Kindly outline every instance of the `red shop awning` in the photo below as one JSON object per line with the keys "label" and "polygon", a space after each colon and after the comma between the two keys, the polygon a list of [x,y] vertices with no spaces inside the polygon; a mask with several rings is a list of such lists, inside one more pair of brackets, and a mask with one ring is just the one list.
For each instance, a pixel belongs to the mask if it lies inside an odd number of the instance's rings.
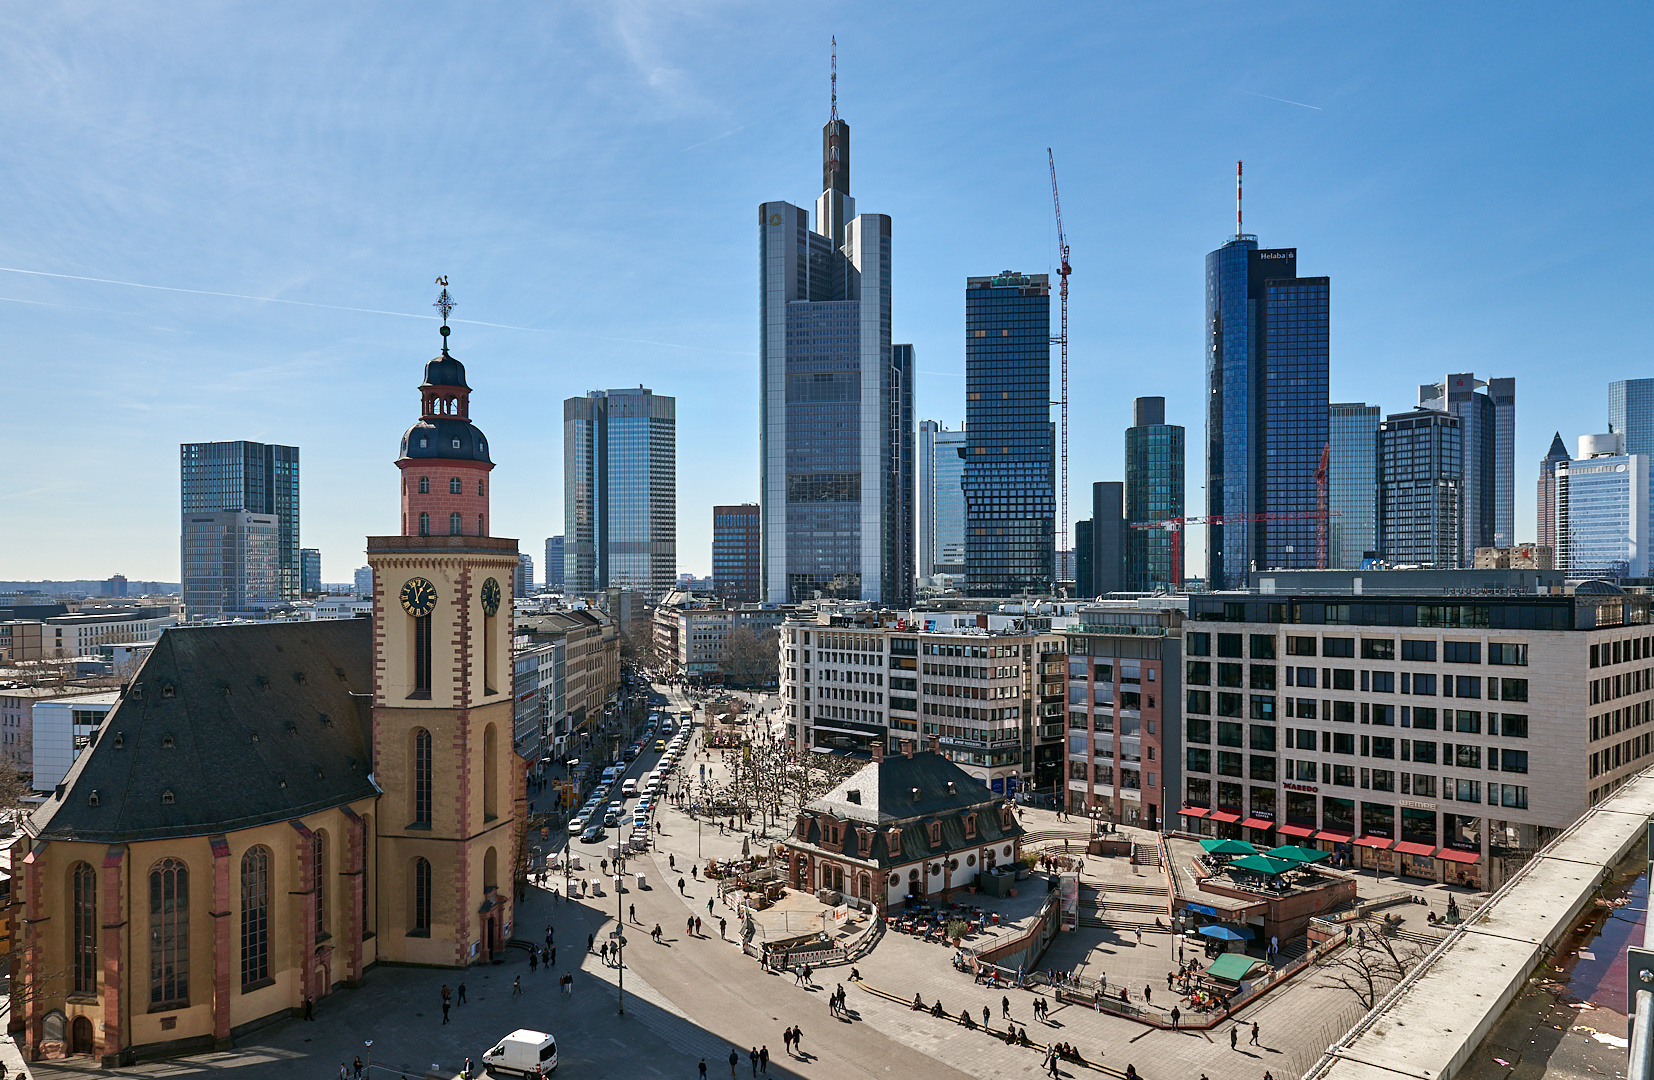
{"label": "red shop awning", "polygon": [[1230,823],[1238,822],[1241,818],[1240,814],[1219,810],[1213,810],[1209,816],[1212,820]]}
{"label": "red shop awning", "polygon": [[1314,829],[1306,827],[1285,823],[1276,826],[1277,831],[1287,835],[1306,838],[1314,836]]}
{"label": "red shop awning", "polygon": [[1474,863],[1479,862],[1480,852],[1469,852],[1443,847],[1436,854],[1437,858],[1463,863]]}
{"label": "red shop awning", "polygon": [[1436,850],[1435,845],[1402,841],[1396,843],[1393,850],[1399,853],[1416,856],[1433,856]]}
{"label": "red shop awning", "polygon": [[1324,829],[1319,831],[1314,834],[1314,839],[1335,842],[1346,842],[1352,839],[1353,833],[1347,831],[1337,830],[1328,830]]}
{"label": "red shop awning", "polygon": [[1249,817],[1239,823],[1242,827],[1266,830],[1272,829],[1275,827],[1272,821],[1257,818]]}
{"label": "red shop awning", "polygon": [[1211,812],[1209,808],[1195,807],[1185,807],[1180,812],[1181,816],[1194,817],[1198,818],[1206,816]]}
{"label": "red shop awning", "polygon": [[1358,846],[1368,847],[1376,849],[1389,849],[1394,842],[1392,838],[1375,836],[1363,836],[1354,839],[1353,843]]}

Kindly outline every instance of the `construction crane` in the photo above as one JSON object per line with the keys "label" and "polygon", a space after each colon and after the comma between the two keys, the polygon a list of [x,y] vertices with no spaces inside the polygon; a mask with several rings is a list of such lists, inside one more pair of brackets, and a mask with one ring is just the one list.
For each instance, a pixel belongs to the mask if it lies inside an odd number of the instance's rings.
{"label": "construction crane", "polygon": [[1065,552],[1071,551],[1069,533],[1069,451],[1068,416],[1069,408],[1068,323],[1068,277],[1070,273],[1069,249],[1062,223],[1057,178],[1052,150],[1047,148],[1053,201],[1060,254],[1059,282],[1060,306],[1060,335],[1049,339],[1060,346],[1061,393],[1059,402],[1053,402],[1060,405],[1060,426],[1061,462],[1059,499],[1061,528],[1058,551]]}
{"label": "construction crane", "polygon": [[1267,521],[1320,519],[1322,538],[1320,544],[1322,550],[1318,554],[1318,566],[1325,568],[1325,520],[1331,515],[1324,509],[1312,512],[1252,514],[1231,514],[1172,518],[1153,522],[1133,523],[1129,527],[1136,529],[1166,529],[1170,535],[1170,587],[1176,589],[1182,587],[1182,534],[1184,527],[1191,525],[1223,525]]}

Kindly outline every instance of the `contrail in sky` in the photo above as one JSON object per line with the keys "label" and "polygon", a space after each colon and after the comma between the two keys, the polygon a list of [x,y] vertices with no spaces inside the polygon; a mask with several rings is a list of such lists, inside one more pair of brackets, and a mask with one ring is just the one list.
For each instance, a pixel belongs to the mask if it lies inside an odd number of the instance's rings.
{"label": "contrail in sky", "polygon": [[1244,90],[1240,92],[1247,94],[1270,100],[1293,105],[1317,111],[1325,111],[1320,107],[1306,104],[1265,94]]}
{"label": "contrail in sky", "polygon": [[[256,302],[266,302],[321,309],[435,321],[436,316],[278,298],[126,281],[18,268],[0,267],[0,271],[31,276],[96,283],[201,296],[238,299]],[[578,331],[540,328],[465,319],[452,319],[454,323],[535,333],[562,334],[625,343],[743,356],[752,354],[675,343],[610,337]],[[19,300],[14,302],[40,304],[44,306],[63,306],[44,302]]]}

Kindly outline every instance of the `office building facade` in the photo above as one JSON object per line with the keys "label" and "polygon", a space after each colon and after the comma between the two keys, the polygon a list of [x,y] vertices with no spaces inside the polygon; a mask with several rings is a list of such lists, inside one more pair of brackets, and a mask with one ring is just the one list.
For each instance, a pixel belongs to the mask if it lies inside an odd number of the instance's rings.
{"label": "office building facade", "polygon": [[1099,596],[1126,590],[1126,550],[1129,542],[1129,534],[1135,531],[1125,517],[1125,486],[1121,481],[1093,482],[1091,530],[1092,544],[1091,567],[1091,590],[1081,596]]}
{"label": "office building facade", "polygon": [[300,570],[301,594],[307,597],[319,596],[323,590],[322,581],[321,554],[319,549],[303,548],[300,551]]}
{"label": "office building facade", "polygon": [[183,598],[186,616],[192,620],[250,614],[263,611],[284,602],[280,564],[283,541],[281,522],[277,516],[237,510],[184,515],[182,544]]}
{"label": "office building facade", "polygon": [[1462,549],[1464,489],[1463,442],[1460,418],[1445,412],[1422,410],[1388,416],[1379,431],[1380,486],[1379,491],[1380,546],[1386,562],[1450,570],[1471,564],[1475,555],[1464,561]]}
{"label": "office building facade", "polygon": [[1025,275],[1009,271],[993,276],[966,279],[966,454],[963,483],[966,512],[966,592],[977,597],[1050,592],[1053,583],[1056,505],[1053,428],[1050,417],[1050,293],[1047,275]]}
{"label": "office building facade", "polygon": [[610,587],[639,591],[652,602],[674,587],[676,572],[676,507],[675,400],[640,387],[594,392],[564,401],[565,542],[564,579],[565,590],[585,596]]}
{"label": "office building facade", "polygon": [[[1259,249],[1255,235],[1239,234],[1206,257],[1205,320],[1207,391],[1207,513],[1233,519],[1207,529],[1207,582],[1218,590],[1244,581],[1251,569],[1315,567],[1319,541],[1317,470],[1327,442],[1330,278],[1296,276],[1296,249]],[[1237,520],[1249,515],[1275,515],[1275,520]]]}
{"label": "office building facade", "polygon": [[1331,403],[1328,412],[1329,449],[1327,475],[1327,508],[1329,516],[1323,525],[1327,541],[1327,568],[1360,568],[1369,554],[1378,552],[1379,429],[1383,420],[1380,406],[1361,403]]}
{"label": "office building facade", "polygon": [[760,557],[761,545],[761,517],[758,503],[713,506],[712,575],[714,592],[725,600],[743,603],[758,603],[761,597]]}
{"label": "office building facade", "polygon": [[823,190],[815,205],[814,224],[808,209],[778,200],[759,206],[760,339],[760,446],[763,598],[768,602],[783,603],[819,596],[902,604],[911,594],[915,572],[912,449],[912,348],[893,346],[891,335],[891,218],[883,214],[857,214],[849,186],[849,130],[835,112],[823,130]]}
{"label": "office building facade", "polygon": [[1570,460],[1570,456],[1560,437],[1560,432],[1556,432],[1545,457],[1540,462],[1536,502],[1536,544],[1554,550],[1560,545],[1556,532],[1557,498],[1557,467]]}
{"label": "office building facade", "polygon": [[1507,547],[1514,544],[1514,469],[1515,379],[1477,380],[1470,372],[1447,375],[1443,382],[1419,386],[1419,408],[1445,412],[1459,418],[1463,460],[1463,486],[1460,566],[1471,566],[1477,547]]}
{"label": "office building facade", "polygon": [[1075,591],[1074,595],[1078,597],[1096,596],[1094,568],[1094,536],[1093,523],[1090,518],[1074,522]]}
{"label": "office building facade", "polygon": [[1192,596],[1185,635],[1184,827],[1271,844],[1298,843],[1347,852],[1358,867],[1486,889],[1497,888],[1541,846],[1650,761],[1651,655],[1648,597],[1622,594],[1451,596],[1385,591],[1386,572],[1366,573],[1360,591],[1299,593],[1282,579],[1274,595],[1212,594]]}
{"label": "office building facade", "polygon": [[1650,456],[1624,452],[1627,440],[1622,432],[1580,436],[1577,457],[1557,463],[1555,477],[1556,501],[1555,533],[1560,541],[1555,559],[1558,568],[1566,571],[1570,578],[1644,578],[1650,574]]}
{"label": "office building facade", "polygon": [[1611,381],[1609,388],[1609,431],[1625,435],[1625,453],[1654,456],[1654,378]]}
{"label": "office building facade", "polygon": [[244,441],[181,443],[181,505],[183,518],[232,510],[275,517],[278,526],[277,587],[280,599],[295,600],[301,595],[302,573],[300,562],[300,487],[299,448]]}
{"label": "office building facade", "polygon": [[534,567],[532,557],[527,554],[518,554],[518,567],[514,573],[513,586],[513,597],[517,598],[526,597],[532,594],[535,581],[534,576]]}
{"label": "office building facade", "polygon": [[[1145,396],[1134,401],[1134,423],[1125,434],[1125,519],[1129,526],[1185,516],[1185,429],[1165,422],[1165,398]],[[1128,591],[1144,592],[1180,588],[1183,583],[1171,581],[1171,534],[1168,530],[1127,528],[1125,586]]]}
{"label": "office building facade", "polygon": [[918,534],[917,550],[918,576],[928,578],[939,574],[962,575],[966,573],[964,473],[966,442],[965,429],[951,430],[938,421],[923,421],[918,425],[917,484]]}
{"label": "office building facade", "polygon": [[545,544],[545,582],[548,588],[554,590],[564,584],[564,560],[565,550],[564,537],[560,535],[547,538]]}

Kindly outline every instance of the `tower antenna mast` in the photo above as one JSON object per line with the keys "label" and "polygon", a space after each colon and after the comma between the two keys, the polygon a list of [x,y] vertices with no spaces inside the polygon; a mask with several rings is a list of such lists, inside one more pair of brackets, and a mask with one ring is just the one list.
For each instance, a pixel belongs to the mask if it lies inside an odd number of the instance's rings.
{"label": "tower antenna mast", "polygon": [[1236,213],[1237,231],[1236,236],[1238,240],[1243,235],[1242,222],[1242,161],[1237,161],[1236,177],[1237,181],[1236,190]]}
{"label": "tower antenna mast", "polygon": [[833,123],[838,120],[836,87],[837,74],[836,69],[836,34],[832,37],[831,70],[831,107],[829,123]]}
{"label": "tower antenna mast", "polygon": [[1060,552],[1071,552],[1069,533],[1069,447],[1068,280],[1070,272],[1069,249],[1062,223],[1057,178],[1052,150],[1048,147],[1048,154],[1053,202],[1060,250],[1059,286],[1060,300],[1060,335],[1050,340],[1060,346],[1060,369],[1061,373],[1060,416],[1061,468],[1060,479],[1060,513],[1061,531],[1056,548]]}

